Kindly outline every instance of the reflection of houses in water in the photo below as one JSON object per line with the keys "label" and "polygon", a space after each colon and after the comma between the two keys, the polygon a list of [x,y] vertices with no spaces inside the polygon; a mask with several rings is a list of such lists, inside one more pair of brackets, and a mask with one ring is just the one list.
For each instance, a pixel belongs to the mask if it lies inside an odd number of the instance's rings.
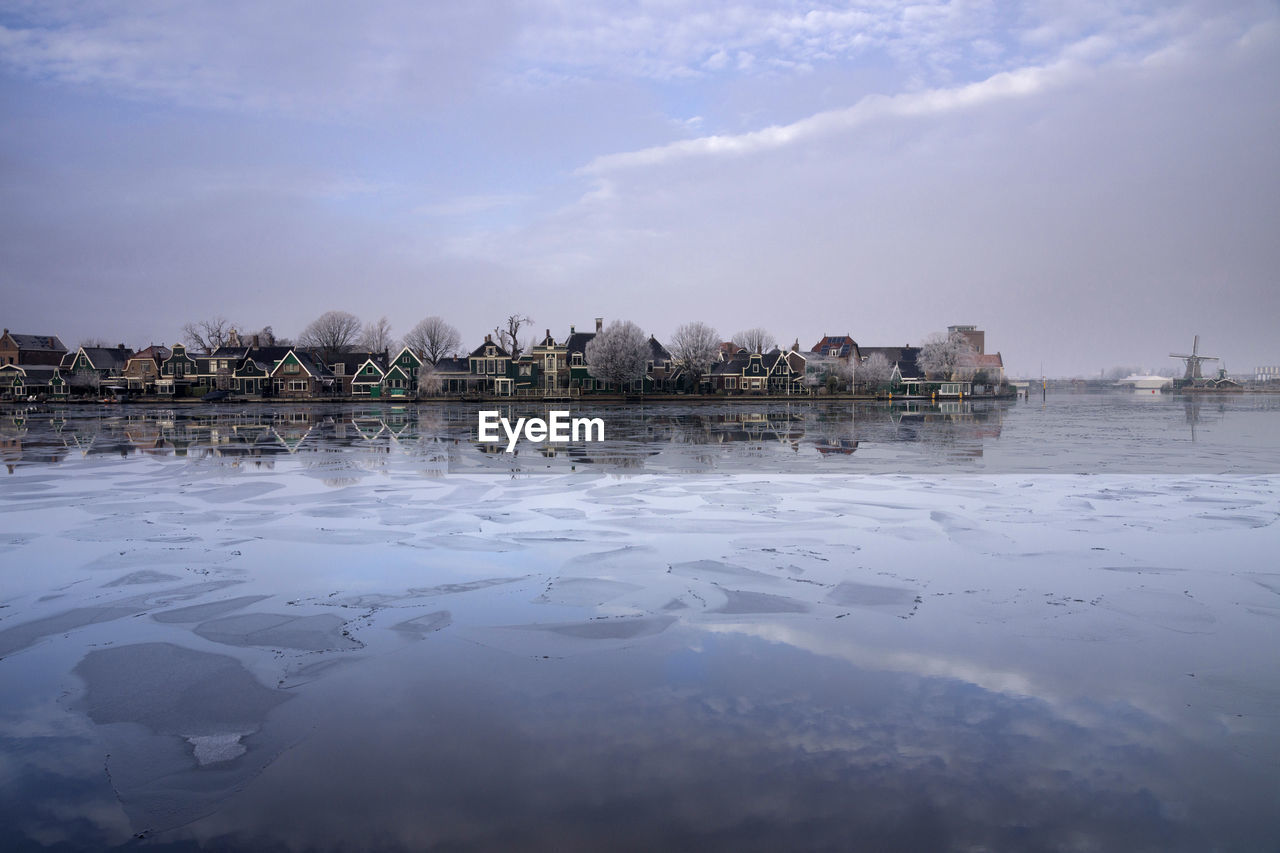
{"label": "reflection of houses in water", "polygon": [[970,401],[948,400],[936,402],[918,400],[903,402],[885,406],[888,421],[892,426],[891,434],[885,436],[885,441],[914,442],[926,448],[933,448],[947,455],[977,458],[984,456],[984,440],[1000,437],[1004,409],[1010,405],[1004,401]]}
{"label": "reflection of houses in water", "polygon": [[[0,452],[11,467],[28,462],[57,462],[74,453],[83,456],[144,454],[214,460],[232,466],[294,456],[307,469],[334,472],[336,479],[361,471],[385,471],[394,463],[432,476],[454,470],[533,470],[591,465],[626,470],[644,468],[655,455],[664,454],[659,467],[703,470],[735,459],[752,465],[751,459],[797,453],[805,443],[824,458],[848,457],[875,444],[906,443],[952,455],[981,456],[983,441],[1000,435],[1002,409],[1000,401],[914,401],[892,404],[812,402],[742,406],[693,406],[659,405],[642,409],[607,405],[573,413],[604,417],[607,441],[562,444],[518,442],[515,454],[505,453],[506,441],[480,443],[475,434],[477,407],[378,405],[225,408],[221,407],[79,407],[10,411],[0,423]],[[537,406],[493,406],[509,419],[543,413]]]}

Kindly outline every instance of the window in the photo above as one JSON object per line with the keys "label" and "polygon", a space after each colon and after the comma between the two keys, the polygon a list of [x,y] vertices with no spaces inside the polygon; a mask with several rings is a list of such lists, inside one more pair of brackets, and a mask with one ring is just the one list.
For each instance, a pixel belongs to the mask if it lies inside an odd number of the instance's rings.
{"label": "window", "polygon": [[725,377],[725,388],[728,390],[736,390],[737,386],[737,378],[732,376]]}
{"label": "window", "polygon": [[307,382],[304,380],[293,380],[289,382],[289,390],[295,392],[305,392],[307,389]]}
{"label": "window", "polygon": [[572,355],[572,366],[583,366],[583,357],[582,353],[578,352],[574,352]]}

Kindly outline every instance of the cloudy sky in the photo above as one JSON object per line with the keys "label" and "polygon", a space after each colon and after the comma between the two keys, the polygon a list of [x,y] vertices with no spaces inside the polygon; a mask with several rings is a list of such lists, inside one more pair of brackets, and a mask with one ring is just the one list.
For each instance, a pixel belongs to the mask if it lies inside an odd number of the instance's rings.
{"label": "cloudy sky", "polygon": [[705,319],[726,335],[757,324],[808,347],[823,333],[850,333],[863,345],[914,343],[951,323],[977,323],[1013,374],[1088,375],[1121,363],[1163,368],[1195,335],[1235,373],[1280,360],[1280,6],[1275,2],[1086,0],[821,3],[529,2],[29,2],[0,0],[0,279],[3,325],[16,331],[121,340],[134,347],[176,340],[182,323],[223,313],[240,325],[294,334],[321,312],[338,307],[370,320],[386,314],[399,334],[430,313],[449,318],[471,344],[513,311],[560,336],[599,317],[631,319],[661,338],[686,319]]}

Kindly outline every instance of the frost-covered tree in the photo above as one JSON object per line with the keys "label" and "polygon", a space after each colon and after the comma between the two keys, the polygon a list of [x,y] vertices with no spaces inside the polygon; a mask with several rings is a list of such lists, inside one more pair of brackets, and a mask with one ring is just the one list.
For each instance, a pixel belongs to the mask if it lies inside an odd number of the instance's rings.
{"label": "frost-covered tree", "polygon": [[690,373],[696,388],[698,382],[710,369],[720,356],[720,343],[718,333],[706,323],[695,321],[681,325],[675,330],[670,343],[670,351],[676,363]]}
{"label": "frost-covered tree", "polygon": [[297,340],[300,345],[317,350],[326,363],[332,361],[352,347],[361,335],[361,322],[355,315],[344,311],[329,311],[319,317],[305,328]]}
{"label": "frost-covered tree", "polygon": [[584,355],[591,374],[597,379],[623,386],[628,382],[643,379],[651,353],[647,337],[640,328],[630,321],[614,321],[587,344]]}
{"label": "frost-covered tree", "polygon": [[868,389],[875,389],[887,383],[892,376],[893,366],[882,353],[877,352],[871,354],[857,369],[857,381]]}
{"label": "frost-covered tree", "polygon": [[442,358],[449,356],[461,347],[461,336],[456,328],[438,316],[429,316],[415,325],[405,337],[404,343],[428,364],[435,365]]}
{"label": "frost-covered tree", "polygon": [[417,384],[417,390],[420,395],[429,396],[437,395],[441,392],[443,385],[442,379],[432,363],[426,363],[419,372]]}
{"label": "frost-covered tree", "polygon": [[390,352],[396,345],[395,337],[391,334],[391,325],[387,317],[383,316],[378,320],[367,323],[363,329],[360,340],[361,347],[366,351],[376,353]]}
{"label": "frost-covered tree", "polygon": [[965,336],[957,331],[949,334],[937,333],[930,336],[921,348],[917,361],[920,368],[927,376],[952,380],[965,380],[972,376],[976,366],[976,351]]}
{"label": "frost-covered tree", "polygon": [[750,353],[763,353],[771,350],[777,346],[776,339],[765,329],[758,327],[736,333],[731,340],[735,346],[746,349]]}

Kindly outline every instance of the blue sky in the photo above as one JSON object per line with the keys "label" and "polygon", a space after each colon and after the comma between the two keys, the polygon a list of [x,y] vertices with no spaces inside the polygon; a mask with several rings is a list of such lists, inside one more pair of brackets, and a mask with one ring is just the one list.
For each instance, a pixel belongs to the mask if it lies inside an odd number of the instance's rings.
{"label": "blue sky", "polygon": [[134,347],[176,340],[182,323],[214,315],[292,335],[321,312],[338,307],[370,320],[386,315],[400,334],[431,313],[449,318],[471,344],[513,311],[560,335],[597,317],[631,319],[662,338],[684,320],[705,319],[726,335],[759,324],[787,343],[847,332],[866,345],[914,343],[951,323],[978,323],[1014,373],[1087,374],[1118,364],[1162,367],[1196,335],[1235,372],[1279,361],[1280,177],[1280,10],[1274,2],[792,3],[175,3],[141,1],[112,3],[0,2],[0,269],[5,326],[18,331],[119,339]]}

